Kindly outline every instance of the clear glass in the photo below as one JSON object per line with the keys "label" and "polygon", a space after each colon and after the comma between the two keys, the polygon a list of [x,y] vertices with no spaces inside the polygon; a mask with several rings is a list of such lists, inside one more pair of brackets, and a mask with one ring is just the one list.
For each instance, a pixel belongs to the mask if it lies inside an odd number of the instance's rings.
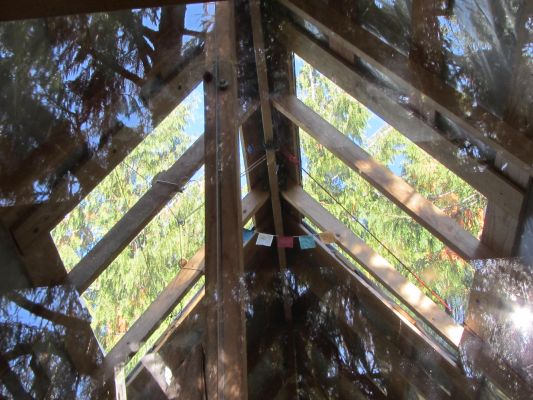
{"label": "clear glass", "polygon": [[[218,183],[247,205],[262,200],[243,227],[243,273],[217,282],[233,286],[224,293],[225,306],[242,305],[224,325],[242,329],[238,350],[224,356],[246,355],[248,399],[415,398],[532,398],[533,377],[531,373],[533,206],[532,184],[533,22],[528,0],[462,1],[382,0],[238,0],[231,2],[180,5],[0,22],[0,355],[0,398],[114,398],[115,382],[109,367],[125,368],[127,399],[148,399],[164,392],[167,398],[204,398],[208,376],[204,373],[213,354],[207,343],[214,331],[212,282],[200,273],[195,282],[160,294],[171,279],[187,271],[187,264],[205,243],[209,254],[218,244],[241,242],[237,224],[220,243],[207,240],[216,213],[209,192],[215,174],[235,173]],[[311,140],[317,124],[289,107],[298,98],[358,146],[444,211],[461,228],[430,233],[403,211],[327,149],[326,138]],[[206,139],[231,134],[231,150],[214,143],[227,164],[207,164],[205,174],[198,156],[182,192],[153,200],[158,206],[144,221],[124,219],[145,195],[158,186],[159,174],[180,159],[205,130]],[[350,258],[350,250],[309,222],[318,208],[323,217],[333,217],[404,273],[396,258],[382,248],[380,241],[419,276],[392,274],[380,280]],[[213,37],[216,9],[234,4],[235,27],[236,63],[221,51],[225,36]],[[278,216],[293,247],[277,247],[284,241],[276,236],[270,247],[257,245],[258,233],[275,235]],[[444,246],[438,236],[462,245],[454,232],[472,244],[464,260]],[[65,283],[82,281],[75,268],[80,265],[100,269],[84,281],[89,288],[76,290]],[[118,244],[104,238],[120,220],[130,235]],[[237,204],[217,203],[219,215],[234,217]],[[422,280],[426,297],[412,298],[409,284]],[[105,263],[89,262],[91,250],[107,249]],[[460,333],[451,344],[445,329]],[[452,311],[444,314],[436,292]],[[237,81],[221,79],[220,74],[235,74]],[[398,275],[404,287],[390,288]]]}

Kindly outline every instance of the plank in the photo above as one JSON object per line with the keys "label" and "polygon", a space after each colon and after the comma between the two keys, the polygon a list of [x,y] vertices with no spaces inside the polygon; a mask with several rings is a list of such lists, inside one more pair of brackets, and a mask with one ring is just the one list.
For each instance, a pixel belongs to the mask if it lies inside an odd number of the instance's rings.
{"label": "plank", "polygon": [[[381,330],[387,334],[387,340],[393,341],[405,356],[412,357],[423,368],[430,378],[442,385],[451,389],[451,396],[457,396],[457,398],[474,398],[469,382],[456,361],[431,338],[419,329],[407,318],[396,310],[393,302],[384,296],[382,292],[377,290],[354,271],[352,266],[347,266],[325,245],[318,242],[317,247],[303,256],[310,264],[294,263],[293,268],[294,272],[301,277],[311,278],[311,290],[319,296],[332,289],[331,283],[318,276],[311,265],[330,268],[340,283],[346,284],[359,300],[362,308],[368,311],[366,315],[370,323],[378,325]],[[290,218],[285,218],[290,226],[291,233],[300,235],[311,234],[304,226],[293,222]],[[351,320],[351,325],[355,324]],[[346,317],[345,313],[341,316]]]}
{"label": "plank", "polygon": [[432,328],[453,347],[457,348],[464,329],[442,310],[415,285],[402,276],[387,260],[378,254],[348,228],[332,215],[319,203],[310,196],[300,186],[293,185],[281,193],[286,201],[316,224],[321,229],[334,232],[340,247],[347,252],[377,280],[402,301],[417,315]]}
{"label": "plank", "polygon": [[158,353],[149,353],[142,358],[141,362],[143,366],[150,374],[165,396],[165,398],[172,399],[176,399],[179,391],[180,387],[173,375],[167,381],[166,372],[168,367],[162,358]]}
{"label": "plank", "polygon": [[206,400],[205,395],[205,374],[203,362],[203,349],[200,343],[199,343],[190,351],[187,357],[175,372],[175,381],[179,383],[176,397],[168,397],[171,399]]}
{"label": "plank", "polygon": [[406,182],[371,157],[368,153],[339,131],[294,96],[287,96],[273,100],[276,108],[330,151],[350,168],[356,172],[435,236],[466,260],[491,257],[491,251],[482,244],[455,221],[417,192]]}
{"label": "plank", "polygon": [[[109,153],[105,159],[93,157],[71,172],[80,180],[80,195],[64,197],[64,193],[70,193],[69,187],[70,182],[67,178],[60,181],[51,196],[49,202],[41,205],[23,219],[19,221],[11,228],[17,243],[23,252],[31,251],[33,243],[39,236],[47,234],[54,227],[119,164],[144,138],[129,128],[125,127],[110,135],[110,139],[104,148]],[[199,83],[202,77],[204,61],[204,54],[202,53],[189,61],[183,68],[168,84],[165,89],[156,93],[149,101],[150,105],[154,111],[154,118],[162,119],[187,97]],[[173,102],[168,101],[170,96]]]}
{"label": "plank", "polygon": [[163,320],[169,315],[172,310],[183,298],[203,274],[204,270],[204,248],[202,247],[187,263],[185,267],[181,269],[175,277],[149,306],[117,343],[106,356],[104,361],[106,368],[110,368],[125,362],[136,353],[142,344],[158,327]]}
{"label": "plank", "polygon": [[[329,36],[334,35],[343,39],[356,56],[368,63],[378,71],[384,74],[405,90],[409,96],[413,95],[422,99],[437,111],[457,124],[473,138],[479,140],[503,155],[505,159],[518,165],[529,173],[533,173],[533,161],[531,157],[533,153],[533,142],[506,123],[472,100],[444,83],[439,77],[424,69],[412,69],[408,58],[360,26],[349,22],[344,15],[320,2],[310,2],[303,0],[278,0],[286,7],[300,17],[312,23]],[[465,103],[473,107],[464,107]]]}
{"label": "plank", "polygon": [[101,0],[69,1],[70,0],[21,0],[21,2],[14,3],[10,2],[3,4],[2,11],[0,15],[0,21],[4,21],[59,16],[85,13],[108,12],[120,10],[153,7],[158,7],[198,3],[202,3],[202,0],[115,0],[111,1]]}
{"label": "plank", "polygon": [[158,175],[157,180],[176,183],[173,185],[165,184],[156,182],[135,204],[79,262],[68,275],[69,280],[82,294],[100,274],[114,259],[157,214],[192,177],[202,165],[203,161],[204,139],[202,134],[168,170]]}
{"label": "plank", "polygon": [[126,388],[125,379],[125,375],[124,366],[122,365],[117,365],[115,368],[115,375],[114,379],[115,385],[115,399],[118,400],[127,400]]}
{"label": "plank", "polygon": [[[270,101],[270,91],[268,81],[266,59],[260,4],[260,0],[250,0],[250,9],[254,47],[255,58],[257,69],[257,74],[263,131],[264,137],[264,143],[273,144],[274,136],[272,121],[272,113]],[[280,236],[284,235],[277,171],[276,151],[272,146],[265,148],[270,191],[275,234]],[[285,249],[277,249],[281,269],[286,270],[286,256]]]}
{"label": "plank", "polygon": [[[185,360],[190,349],[200,342],[205,330],[205,302],[203,302],[205,292],[202,287],[186,305],[173,323],[161,336],[148,354],[156,353],[161,355],[163,361],[171,370],[176,369]],[[132,372],[130,373],[126,382],[129,396],[134,399],[139,399],[152,398],[159,399],[159,396],[166,399],[160,388],[142,363],[138,363]],[[169,361],[167,354],[171,355],[173,363]]]}
{"label": "plank", "polygon": [[278,39],[320,72],[335,83],[350,95],[359,101],[405,136],[464,180],[485,196],[489,201],[494,201],[502,208],[512,214],[519,214],[524,196],[523,190],[508,181],[501,175],[486,165],[481,164],[472,158],[463,156],[459,148],[448,140],[441,132],[421,119],[411,111],[399,104],[387,90],[374,84],[354,70],[353,66],[337,57],[289,23],[285,23],[278,35]]}
{"label": "plank", "polygon": [[[441,399],[450,398],[440,385],[447,386],[446,379],[441,379],[438,373],[433,375],[427,374],[426,369],[433,362],[439,363],[438,359],[420,361],[416,345],[410,345],[414,348],[402,346],[395,335],[387,335],[379,325],[368,319],[353,317],[346,310],[344,304],[359,300],[356,294],[344,292],[351,291],[350,285],[339,281],[323,283],[324,277],[315,266],[317,266],[310,252],[298,261],[291,264],[295,266],[294,271],[304,284],[308,285],[313,294],[321,300],[323,305],[335,315],[342,341],[350,349],[355,348],[353,340],[359,338],[365,343],[372,343],[372,356],[377,364],[377,369],[382,372],[381,377],[385,379],[388,395],[395,399],[405,398],[404,394],[409,384],[413,385],[429,399]],[[328,344],[328,336],[314,342]],[[371,311],[362,305],[363,315]],[[337,287],[334,295],[331,289]],[[306,263],[302,264],[303,259]]]}
{"label": "plank", "polygon": [[485,212],[485,216],[484,220],[483,229],[480,241],[493,250],[495,257],[508,257],[513,255],[513,251],[519,235],[519,224],[517,216],[510,215],[492,202],[488,202]]}
{"label": "plank", "polygon": [[[269,185],[271,196],[272,211],[275,235],[284,236],[284,231],[278,177],[278,166],[274,141],[273,123],[268,80],[266,54],[265,42],[262,23],[261,4],[259,0],[250,0],[250,10],[257,75],[264,140],[264,144],[272,144],[265,147]],[[292,318],[291,302],[287,280],[282,280],[282,290],[285,319],[290,327],[292,325]],[[287,258],[285,248],[276,248],[277,252],[280,271],[281,275],[286,275],[287,269]],[[290,328],[289,337],[289,347],[288,351],[291,355],[294,354],[294,332]],[[293,357],[289,356],[288,374],[296,374],[296,368]],[[296,392],[296,385],[293,390]]]}
{"label": "plank", "polygon": [[[205,261],[205,250],[203,246],[187,263],[185,267],[181,269],[175,277],[165,288],[136,321],[105,357],[105,367],[109,370],[120,363],[124,363],[135,354],[142,343],[158,328],[160,324],[170,313],[174,307],[178,304],[204,273]],[[269,196],[267,192],[256,191],[249,192],[243,201],[242,212],[242,218],[244,224],[268,201]]]}
{"label": "plank", "polygon": [[205,98],[205,154],[206,194],[205,240],[206,253],[205,266],[207,311],[205,347],[206,357],[206,392],[208,398],[215,400],[247,399],[246,333],[246,320],[244,310],[244,295],[241,291],[244,272],[242,234],[241,192],[239,175],[237,99],[235,1],[228,1],[216,3],[214,29],[206,39],[207,63],[214,79],[204,84]]}

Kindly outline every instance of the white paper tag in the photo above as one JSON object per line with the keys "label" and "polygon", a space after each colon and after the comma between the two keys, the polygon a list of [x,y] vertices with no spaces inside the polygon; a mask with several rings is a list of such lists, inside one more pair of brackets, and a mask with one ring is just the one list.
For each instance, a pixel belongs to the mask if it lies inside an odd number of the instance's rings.
{"label": "white paper tag", "polygon": [[274,236],[269,234],[259,233],[257,238],[256,245],[265,246],[270,247],[272,244]]}

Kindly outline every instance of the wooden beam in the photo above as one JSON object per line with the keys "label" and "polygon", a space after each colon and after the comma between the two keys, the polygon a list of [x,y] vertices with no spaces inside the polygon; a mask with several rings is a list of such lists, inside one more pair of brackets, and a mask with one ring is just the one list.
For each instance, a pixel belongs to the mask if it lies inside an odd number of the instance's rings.
{"label": "wooden beam", "polygon": [[495,202],[508,212],[515,214],[521,209],[524,194],[522,190],[507,181],[499,174],[486,165],[482,165],[470,157],[462,156],[459,148],[446,139],[444,135],[415,115],[392,98],[386,90],[370,81],[355,70],[352,65],[337,57],[289,23],[285,23],[280,30],[278,37],[284,44],[353,97],[362,103],[392,126],[396,128],[404,135],[472,186],[490,200]]}
{"label": "wooden beam", "polygon": [[408,96],[414,96],[422,99],[437,111],[455,123],[472,138],[479,140],[503,155],[505,159],[519,166],[531,174],[533,170],[533,161],[531,157],[533,153],[533,141],[529,140],[505,122],[501,120],[469,98],[444,83],[439,77],[424,69],[413,70],[408,58],[360,26],[349,22],[344,15],[320,2],[310,2],[303,0],[278,0],[298,16],[312,23],[328,36],[337,36],[345,41],[346,46],[350,48],[356,56],[368,63],[379,72],[384,74],[391,79],[405,91]]}
{"label": "wooden beam", "polygon": [[482,232],[480,241],[492,249],[495,257],[508,257],[513,255],[514,248],[519,236],[519,215],[511,215],[507,213],[499,207],[494,202],[488,202],[486,209]]}
{"label": "wooden beam", "polygon": [[114,380],[115,384],[115,399],[118,400],[127,400],[126,388],[125,379],[124,365],[117,365],[115,368]]}
{"label": "wooden beam", "polygon": [[[341,262],[333,252],[319,241],[316,248],[309,252],[309,258],[315,268],[323,268],[330,269],[339,281],[346,285],[352,291],[359,301],[362,309],[366,310],[365,316],[383,332],[387,334],[387,339],[393,341],[406,354],[411,354],[414,360],[422,366],[430,377],[445,387],[450,387],[452,398],[455,394],[459,398],[474,398],[468,380],[455,360],[436,343],[434,338],[430,337],[418,328],[407,318],[396,310],[394,302],[384,296],[382,292],[376,289],[357,274],[352,265],[348,266]],[[289,218],[285,220],[291,224],[290,229],[292,234],[304,235],[312,233],[300,224],[295,223]],[[294,271],[302,277],[313,273],[312,268],[308,265],[303,269],[299,263],[294,263]],[[324,286],[327,290],[331,290],[331,285],[322,278],[318,278],[311,287],[318,285]],[[319,293],[324,292],[320,288]]]}
{"label": "wooden beam", "polygon": [[[81,188],[78,195],[69,195],[65,197],[65,193],[70,193],[69,187],[70,183],[68,179],[61,180],[55,188],[48,202],[39,206],[22,220],[18,222],[12,228],[13,235],[17,243],[23,252],[31,251],[34,240],[40,236],[49,233],[64,217],[68,213],[77,206],[82,199],[88,195],[145,137],[125,127],[111,136],[104,150],[108,152],[108,156],[103,159],[96,157],[91,158],[72,172],[80,181]],[[149,99],[149,103],[154,110],[154,117],[160,120],[167,116],[174,108],[184,100],[201,81],[205,55],[202,53],[189,61],[183,68],[166,86],[172,95],[173,103],[168,102],[169,92],[165,90],[158,92],[154,97]]]}
{"label": "wooden beam", "polygon": [[381,283],[426,323],[430,326],[445,340],[456,349],[461,339],[463,328],[442,310],[415,285],[402,276],[387,260],[378,254],[348,228],[332,215],[319,203],[310,196],[300,186],[293,185],[286,190],[282,192],[283,197],[298,211],[302,213],[321,229],[334,232],[337,239],[337,243],[371,274],[377,281]]}
{"label": "wooden beam", "polygon": [[[250,9],[255,56],[257,71],[259,93],[261,109],[261,113],[267,164],[269,183],[274,224],[275,234],[279,236],[284,235],[277,171],[276,153],[274,143],[274,136],[272,124],[272,116],[270,100],[270,91],[268,81],[266,59],[266,52],[264,42],[260,4],[260,0],[250,0]],[[286,256],[285,249],[277,248],[280,267],[282,271],[286,269]]]}
{"label": "wooden beam", "polygon": [[[143,366],[150,374],[165,396],[164,397],[168,399],[176,399],[180,390],[180,386],[172,374],[167,380],[166,373],[167,369],[169,369],[162,357],[157,353],[149,353],[142,358],[141,362]],[[192,376],[190,377],[194,379],[198,377]]]}
{"label": "wooden beam", "polygon": [[[167,366],[172,370],[176,370],[183,362],[192,348],[201,342],[205,331],[205,313],[204,288],[201,288],[187,304],[180,313],[178,317],[161,336],[156,342],[153,348],[146,354],[151,354],[156,353],[160,355]],[[134,399],[159,398],[157,395],[161,394],[161,398],[168,399],[162,393],[160,389],[142,363],[138,363],[134,369],[129,375],[127,381],[128,397]],[[153,389],[155,393],[150,393],[150,385]]]}
{"label": "wooden beam", "polygon": [[203,274],[204,270],[204,248],[202,247],[187,263],[185,267],[181,269],[175,277],[149,306],[117,343],[106,356],[104,362],[106,368],[111,368],[121,363],[124,363],[136,353],[143,343],[158,327],[163,320],[169,315],[172,310],[185,296]]}
{"label": "wooden beam", "polygon": [[[205,250],[203,246],[187,263],[185,267],[181,269],[176,276],[165,288],[122,337],[106,356],[104,362],[105,368],[110,370],[115,366],[121,363],[125,363],[131,357],[135,354],[143,342],[158,328],[160,324],[170,313],[174,307],[178,304],[204,273],[205,262],[204,262]],[[244,225],[267,201],[269,196],[267,192],[253,191],[247,194],[243,201],[242,212],[242,218]]]}
{"label": "wooden beam", "polygon": [[454,220],[413,189],[409,184],[372,158],[368,153],[339,131],[294,96],[287,96],[273,100],[276,108],[330,151],[350,168],[356,172],[436,237],[466,260],[491,257],[491,251],[482,244]]}
{"label": "wooden beam", "polygon": [[[269,185],[271,196],[272,211],[275,235],[284,236],[284,231],[278,177],[278,166],[276,154],[276,146],[274,142],[274,137],[272,113],[270,99],[270,92],[268,80],[265,41],[263,31],[263,25],[260,0],[250,0],[250,10],[258,84],[266,156]],[[288,283],[286,279],[282,279],[282,289],[284,308],[284,316],[290,328],[289,330],[288,367],[288,375],[292,374],[296,375],[294,340],[294,333],[292,329],[292,311]],[[278,259],[280,271],[282,276],[286,276],[287,268],[286,252],[284,248],[277,248]],[[295,396],[297,387],[294,387]]]}
{"label": "wooden beam", "polygon": [[[202,134],[168,170],[156,176],[153,185],[135,204],[79,262],[68,275],[68,279],[77,289],[80,293],[84,292],[115,258],[157,214],[192,177],[201,166],[204,158],[204,138]],[[173,182],[173,184],[163,183],[157,181]]]}
{"label": "wooden beam", "polygon": [[18,20],[22,19],[39,18],[60,16],[86,13],[109,12],[121,10],[154,7],[161,7],[197,3],[202,3],[202,0],[115,0],[111,1],[101,0],[75,1],[62,0],[23,0],[17,3],[8,2],[3,4],[0,16],[0,21]]}
{"label": "wooden beam", "polygon": [[347,308],[346,304],[360,304],[357,297],[348,284],[340,281],[334,282],[329,280],[325,281],[324,272],[317,268],[320,264],[315,261],[313,251],[306,254],[297,261],[292,261],[293,270],[296,274],[322,302],[322,307],[331,311],[335,315],[340,334],[349,349],[355,349],[353,340],[357,340],[358,336],[363,343],[373,343],[367,348],[372,348],[372,355],[379,367],[380,372],[387,383],[387,394],[391,396],[390,389],[394,392],[393,398],[404,398],[405,389],[411,384],[429,399],[440,399],[451,398],[444,390],[451,388],[446,379],[440,379],[439,373],[431,374],[426,371],[432,362],[439,364],[437,359],[420,361],[416,344],[411,347],[402,346],[396,336],[387,331],[370,319],[366,319],[364,315],[372,311],[361,305],[362,315],[352,316],[352,311]]}
{"label": "wooden beam", "polygon": [[204,84],[206,137],[205,146],[206,202],[205,233],[206,260],[205,264],[207,313],[206,352],[206,395],[211,400],[247,399],[246,334],[246,321],[244,307],[242,224],[240,180],[239,174],[237,102],[237,93],[235,25],[235,1],[228,1],[216,3],[214,28],[207,39],[207,65],[213,78]]}
{"label": "wooden beam", "polygon": [[[164,361],[171,370],[176,370],[186,359],[191,349],[202,341],[205,330],[205,305],[204,292],[203,287],[187,304],[176,320],[167,329],[159,338],[149,353],[159,353]],[[139,363],[130,376],[127,383],[129,392],[134,393],[137,397],[133,398],[146,398],[149,392],[145,392],[146,380],[152,380],[148,378],[144,366]],[[255,264],[256,259],[259,264],[265,259],[264,252],[259,251],[261,248],[255,245],[255,241],[252,239],[247,241],[244,247],[244,261],[245,265]]]}

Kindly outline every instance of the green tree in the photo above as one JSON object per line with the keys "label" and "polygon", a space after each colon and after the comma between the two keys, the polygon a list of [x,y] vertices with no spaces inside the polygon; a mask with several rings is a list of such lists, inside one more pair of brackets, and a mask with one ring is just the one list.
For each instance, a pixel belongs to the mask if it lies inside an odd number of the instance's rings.
{"label": "green tree", "polygon": [[[108,351],[136,319],[142,313],[180,269],[180,265],[192,255],[203,243],[203,181],[190,182],[184,192],[176,196],[173,200],[130,244],[113,262],[83,295],[93,318],[93,327],[104,348]],[[170,167],[193,141],[184,131],[185,121],[190,117],[191,107],[179,106],[114,170],[53,230],[52,234],[66,267],[70,270],[135,203],[150,187],[156,174]]]}
{"label": "green tree", "polygon": [[[471,267],[415,221],[308,135],[300,134],[305,167],[326,189],[360,221],[360,225],[311,179],[304,174],[304,188],[379,253],[388,259],[397,269],[414,283],[419,284],[413,276],[370,235],[368,230],[383,243],[408,267],[416,272],[429,286],[443,297],[452,308],[455,318],[462,321],[473,271]],[[472,188],[391,127],[386,127],[368,138],[364,133],[370,114],[368,110],[315,70],[309,65],[304,63],[297,78],[298,97],[308,106],[372,155],[375,159],[389,167],[473,234],[478,236],[482,227],[485,204],[485,199]]]}

